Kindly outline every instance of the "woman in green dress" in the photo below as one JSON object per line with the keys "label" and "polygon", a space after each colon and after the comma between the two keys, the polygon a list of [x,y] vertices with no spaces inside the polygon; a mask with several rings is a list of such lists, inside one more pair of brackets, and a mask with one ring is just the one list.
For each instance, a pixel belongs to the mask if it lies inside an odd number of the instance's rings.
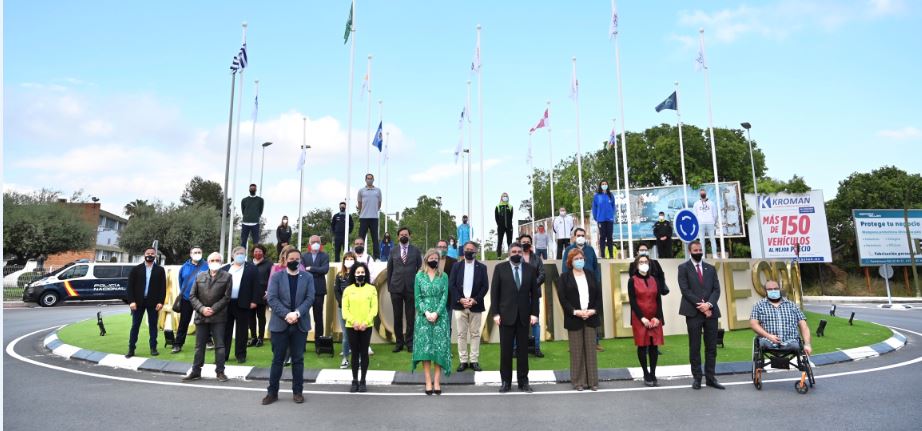
{"label": "woman in green dress", "polygon": [[436,249],[429,249],[423,259],[423,268],[416,275],[414,286],[416,311],[412,363],[413,371],[421,361],[425,375],[426,395],[441,395],[441,387],[440,383],[441,371],[449,376],[451,367],[450,322],[446,307],[448,292],[448,277],[439,269],[440,251]]}

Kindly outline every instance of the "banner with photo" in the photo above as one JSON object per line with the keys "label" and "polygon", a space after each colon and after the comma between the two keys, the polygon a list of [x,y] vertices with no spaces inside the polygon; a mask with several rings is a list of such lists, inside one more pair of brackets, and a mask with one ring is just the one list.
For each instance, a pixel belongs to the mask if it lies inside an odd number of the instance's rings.
{"label": "banner with photo", "polygon": [[[856,237],[859,255],[859,262],[861,266],[877,266],[887,264],[901,266],[906,266],[911,264],[909,243],[903,209],[854,209],[852,212],[854,220]],[[914,245],[922,236],[922,209],[912,209],[908,211],[909,231]],[[917,254],[917,263],[919,258]]]}
{"label": "banner with photo", "polygon": [[814,190],[807,193],[798,194],[780,193],[758,195],[758,200],[754,194],[746,194],[745,199],[748,206],[753,209],[753,214],[747,223],[750,234],[750,245],[752,252],[752,258],[794,259],[797,255],[799,244],[799,262],[832,262],[831,250],[823,194],[821,190]]}

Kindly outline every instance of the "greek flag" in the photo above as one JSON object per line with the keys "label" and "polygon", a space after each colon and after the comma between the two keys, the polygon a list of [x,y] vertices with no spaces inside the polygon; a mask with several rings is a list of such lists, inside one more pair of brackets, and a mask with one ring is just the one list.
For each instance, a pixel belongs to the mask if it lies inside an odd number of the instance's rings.
{"label": "greek flag", "polygon": [[232,64],[230,68],[233,74],[240,71],[246,67],[248,63],[246,49],[246,44],[244,43],[240,49],[239,53],[234,57]]}

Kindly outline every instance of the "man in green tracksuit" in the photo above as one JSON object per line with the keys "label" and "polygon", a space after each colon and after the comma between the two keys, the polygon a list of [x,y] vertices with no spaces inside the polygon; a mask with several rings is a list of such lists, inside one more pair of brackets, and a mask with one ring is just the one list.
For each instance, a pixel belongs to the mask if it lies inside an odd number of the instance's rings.
{"label": "man in green tracksuit", "polygon": [[502,253],[504,235],[505,235],[507,248],[512,243],[513,229],[513,209],[509,202],[509,198],[508,194],[504,192],[501,196],[501,200],[495,209],[495,219],[497,226],[497,231],[498,239],[496,247],[497,257],[499,257]]}

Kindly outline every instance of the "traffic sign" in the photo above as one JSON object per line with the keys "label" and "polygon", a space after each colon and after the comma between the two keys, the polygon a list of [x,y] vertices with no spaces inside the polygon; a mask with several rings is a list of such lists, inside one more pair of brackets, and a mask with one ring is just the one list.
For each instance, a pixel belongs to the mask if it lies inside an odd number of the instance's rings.
{"label": "traffic sign", "polygon": [[879,272],[880,276],[886,279],[890,279],[893,277],[894,273],[894,269],[892,265],[886,264],[879,267]]}
{"label": "traffic sign", "polygon": [[698,238],[699,230],[699,222],[693,211],[687,209],[683,209],[676,214],[674,225],[676,232],[681,240],[686,243],[690,242]]}

